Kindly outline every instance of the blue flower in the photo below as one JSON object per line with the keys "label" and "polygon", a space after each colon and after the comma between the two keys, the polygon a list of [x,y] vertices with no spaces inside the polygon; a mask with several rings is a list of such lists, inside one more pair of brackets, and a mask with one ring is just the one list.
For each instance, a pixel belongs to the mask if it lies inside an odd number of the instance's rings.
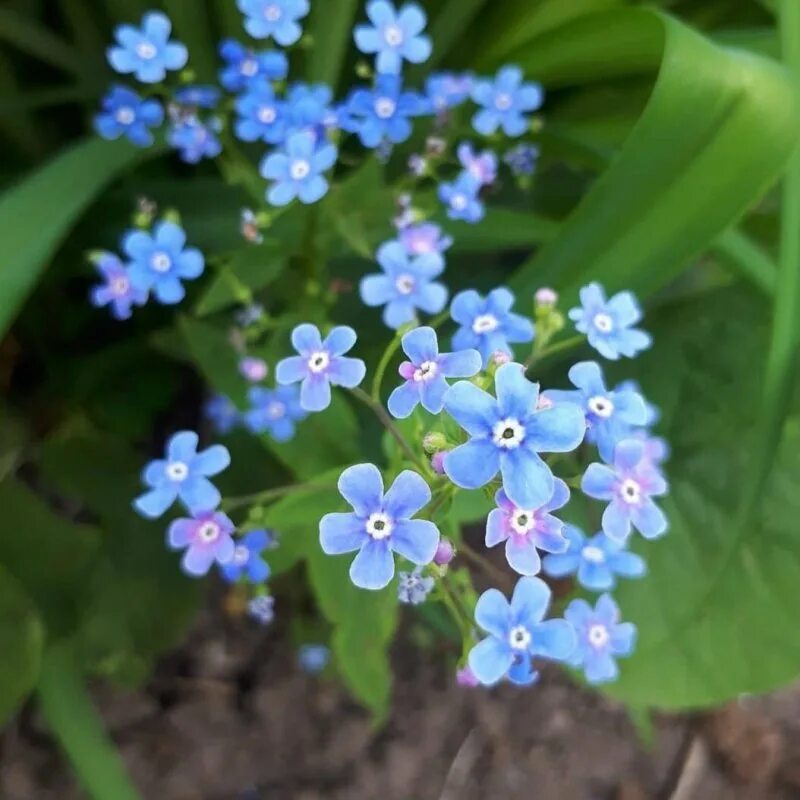
{"label": "blue flower", "polygon": [[151,461],[144,470],[142,480],[151,489],[134,501],[134,508],[145,517],[158,518],[178,499],[194,515],[216,509],[222,496],[208,479],[224,470],[230,463],[229,451],[223,445],[215,445],[197,453],[198,435],[191,431],[182,431],[171,437],[166,448],[166,458]]}
{"label": "blue flower", "polygon": [[266,82],[254,82],[235,100],[235,108],[239,117],[235,124],[235,135],[243,141],[252,142],[261,140],[271,144],[279,144],[285,140],[288,128],[288,115],[285,103],[277,98],[271,85]]}
{"label": "blue flower", "polygon": [[272,541],[271,536],[264,530],[252,530],[236,541],[231,558],[221,565],[221,571],[226,581],[233,583],[239,580],[245,574],[251,583],[261,583],[267,580],[270,574],[270,568],[260,555]]}
{"label": "blue flower", "polygon": [[298,661],[301,667],[306,673],[314,675],[323,671],[327,666],[330,661],[330,649],[326,646],[322,644],[313,644],[309,643],[301,645],[298,651]]}
{"label": "blue flower", "polygon": [[344,356],[355,344],[357,339],[355,331],[347,326],[334,327],[323,342],[318,328],[314,325],[306,323],[296,326],[291,334],[292,344],[299,355],[285,358],[276,365],[276,379],[279,384],[286,385],[301,382],[300,404],[303,409],[310,412],[322,411],[331,404],[331,384],[351,388],[358,386],[365,376],[366,368],[363,360]]}
{"label": "blue flower", "polygon": [[480,352],[483,359],[484,368],[488,366],[494,352],[503,352],[514,356],[509,343],[521,343],[533,341],[535,328],[530,320],[511,311],[514,301],[514,296],[507,288],[499,288],[491,291],[485,298],[473,290],[466,290],[453,297],[450,310],[453,320],[461,326],[452,339],[453,347],[457,349],[474,348]]}
{"label": "blue flower", "polygon": [[221,94],[219,89],[215,86],[211,85],[190,85],[182,88],[175,92],[174,98],[177,103],[183,106],[194,108],[214,109],[219,102]]}
{"label": "blue flower", "polygon": [[299,40],[302,34],[302,29],[297,20],[306,16],[309,11],[309,0],[237,0],[237,5],[239,9],[246,17],[244,24],[246,30],[253,38],[260,39],[272,37],[277,43],[283,46],[290,46]]}
{"label": "blue flower", "polygon": [[438,188],[438,196],[441,202],[446,206],[448,217],[452,219],[465,221],[473,224],[482,220],[485,214],[485,207],[478,197],[481,185],[471,173],[461,172],[454,182],[442,182]]}
{"label": "blue flower", "polygon": [[300,132],[291,135],[287,141],[284,150],[268,155],[261,164],[261,173],[263,177],[275,181],[267,193],[267,198],[270,203],[277,206],[285,206],[297,197],[304,204],[315,203],[327,193],[329,185],[322,173],[330,169],[336,162],[337,150],[334,145],[327,143],[317,146],[314,135],[307,132]]}
{"label": "blue flower", "polygon": [[95,264],[96,269],[106,282],[92,288],[90,296],[91,303],[96,307],[110,306],[112,315],[117,319],[121,320],[130,318],[132,311],[132,306],[142,306],[147,302],[148,291],[134,288],[128,270],[114,253],[103,252],[99,256]]}
{"label": "blue flower", "polygon": [[418,5],[409,3],[404,5],[398,14],[392,3],[381,0],[372,0],[367,5],[366,11],[372,25],[357,25],[354,31],[354,39],[359,50],[366,54],[377,54],[376,69],[378,73],[400,74],[403,60],[415,64],[422,63],[430,57],[432,46],[430,38],[421,34],[426,25],[427,19],[423,9]]}
{"label": "blue flower", "polygon": [[248,604],[248,612],[249,616],[262,625],[269,625],[274,619],[274,607],[275,601],[273,596],[262,594],[251,599]]}
{"label": "blue flower", "polygon": [[641,351],[650,347],[652,343],[651,337],[646,333],[633,327],[642,317],[641,311],[634,295],[630,292],[620,292],[607,301],[603,288],[594,281],[580,290],[581,307],[572,308],[569,312],[569,318],[575,322],[576,329],[587,336],[589,344],[603,356],[611,360],[616,360],[621,356],[634,357]]}
{"label": "blue flower", "polygon": [[422,575],[422,567],[417,567],[411,572],[400,572],[398,576],[398,599],[401,604],[418,605],[424,602],[434,587],[435,581],[433,577]]}
{"label": "blue flower", "polygon": [[204,405],[204,414],[208,420],[210,420],[215,430],[222,435],[228,433],[236,427],[240,420],[240,415],[238,410],[227,396],[219,394],[210,398]]}
{"label": "blue flower", "polygon": [[168,41],[171,31],[171,23],[168,17],[160,12],[149,12],[143,17],[141,30],[129,25],[121,25],[116,28],[115,35],[119,45],[110,47],[107,51],[108,61],[114,70],[122,74],[134,74],[137,79],[144,83],[157,83],[163,80],[168,70],[180,70],[186,65],[188,58],[188,51],[182,43]]}
{"label": "blue flower", "polygon": [[515,363],[507,363],[498,368],[495,377],[496,399],[470,382],[462,381],[452,386],[445,397],[445,409],[471,437],[469,441],[446,453],[443,462],[445,472],[455,484],[463,488],[474,489],[487,485],[500,470],[505,494],[520,509],[536,509],[546,504],[553,496],[555,487],[554,478],[548,466],[539,456],[539,452],[568,452],[574,450],[584,438],[585,424],[583,415],[577,406],[565,404],[537,410],[539,386],[526,379],[523,367]]}
{"label": "blue flower", "polygon": [[124,135],[134,144],[139,147],[147,147],[153,144],[154,138],[150,129],[159,127],[164,119],[164,111],[159,101],[154,99],[142,100],[137,93],[123,86],[114,86],[102,101],[102,112],[94,117],[94,128],[101,137],[108,140],[115,140]]}
{"label": "blue flower", "polygon": [[502,489],[495,494],[496,508],[489,513],[486,526],[485,543],[487,547],[492,547],[504,541],[506,558],[510,566],[518,573],[531,576],[538,574],[541,568],[541,561],[537,548],[550,553],[561,553],[567,549],[568,544],[563,534],[564,524],[550,513],[565,506],[569,500],[570,494],[565,481],[555,478],[553,494],[549,501],[538,508],[524,509],[511,502]]}
{"label": "blue flower", "polygon": [[576,635],[569,623],[561,619],[543,620],[551,599],[551,591],[541,579],[533,577],[523,577],[518,580],[510,604],[499,590],[492,588],[481,594],[475,609],[475,622],[489,635],[471,649],[468,659],[469,666],[479,683],[490,686],[496,684],[504,677],[519,685],[529,685],[539,677],[531,662],[534,657],[563,661],[570,656],[576,645]]}
{"label": "blue flower", "polygon": [[219,71],[219,80],[223,87],[230,92],[238,93],[260,79],[273,80],[283,80],[288,75],[288,60],[284,52],[275,50],[255,52],[233,39],[226,39],[220,43],[219,52],[221,57],[225,62],[225,66]]}
{"label": "blue flower", "polygon": [[417,256],[429,253],[443,253],[453,245],[453,238],[445,234],[437,224],[426,222],[407,225],[402,228],[398,235],[399,240],[410,256]]}
{"label": "blue flower", "polygon": [[348,468],[340,476],[338,486],[341,494],[353,508],[353,513],[328,513],[320,520],[320,540],[323,551],[330,556],[359,551],[350,568],[350,576],[354,584],[360,588],[378,590],[388,585],[394,576],[395,568],[393,552],[420,566],[431,563],[439,542],[439,530],[431,521],[410,518],[431,500],[431,492],[425,481],[416,473],[408,470],[401,472],[385,494],[380,471],[373,464],[360,464]]}
{"label": "blue flower", "polygon": [[663,535],[667,529],[667,520],[662,511],[651,498],[665,494],[667,490],[666,481],[658,470],[645,456],[645,444],[641,439],[629,438],[618,443],[613,454],[612,466],[596,463],[590,464],[582,477],[581,490],[590,497],[610,501],[602,516],[603,531],[611,538],[623,543],[631,533],[631,527],[635,528],[646,538],[651,539]]}
{"label": "blue flower", "polygon": [[563,402],[571,402],[581,407],[585,413],[587,425],[587,440],[597,445],[602,459],[609,461],[613,456],[614,448],[618,442],[632,433],[635,427],[646,424],[647,412],[643,398],[637,393],[629,389],[610,391],[606,389],[601,368],[596,362],[579,362],[569,369],[569,380],[577,387],[577,391],[550,390],[544,393],[544,397],[556,403]]}
{"label": "blue flower", "polygon": [[184,572],[193,577],[206,575],[214,562],[222,566],[228,563],[234,555],[234,542],[231,535],[235,527],[229,517],[221,512],[208,510],[195,513],[193,517],[174,520],[168,528],[167,539],[168,546],[174,550],[186,549],[181,564]]}
{"label": "blue flower", "polygon": [[325,128],[331,126],[331,116],[333,112],[331,108],[332,96],[331,88],[324,84],[313,84],[297,83],[290,87],[286,99],[286,108],[291,131],[304,131],[312,133],[317,140],[323,136]]}
{"label": "blue flower", "polygon": [[586,600],[578,599],[571,601],[565,612],[565,618],[573,627],[577,636],[577,645],[569,659],[570,665],[583,668],[587,682],[591,684],[599,684],[615,680],[618,676],[618,668],[614,657],[629,656],[635,647],[636,627],[631,623],[621,623],[619,609],[609,594],[604,594],[598,600],[594,610]]}
{"label": "blue flower", "polygon": [[140,291],[152,290],[158,301],[164,304],[174,304],[180,302],[186,294],[180,279],[193,279],[199,277],[204,269],[204,257],[198,249],[185,247],[186,236],[182,228],[174,223],[165,221],[158,224],[155,228],[153,234],[139,230],[129,232],[123,240],[123,249],[130,259],[129,274],[133,287]]}
{"label": "blue flower", "polygon": [[178,151],[181,158],[185,163],[196,164],[204,158],[215,158],[221,153],[222,147],[217,135],[219,126],[217,120],[212,120],[209,124],[205,124],[195,117],[191,116],[175,123],[170,130],[168,136],[168,143]]}
{"label": "blue flower", "polygon": [[492,135],[500,128],[510,137],[520,136],[528,129],[529,123],[524,114],[537,110],[543,102],[543,92],[541,87],[534,83],[523,83],[523,74],[521,68],[514,66],[508,66],[500,69],[494,80],[476,80],[472,89],[472,98],[476,104],[484,107],[474,115],[472,122],[474,128],[480,133],[487,136]]}
{"label": "blue flower", "polygon": [[377,77],[374,89],[357,89],[351,95],[346,105],[348,118],[341,126],[358,135],[363,145],[368,148],[376,148],[385,141],[395,144],[406,141],[412,133],[412,124],[410,118],[420,115],[424,111],[422,99],[415,92],[402,91],[402,83],[399,76],[384,74]]}
{"label": "blue flower", "polygon": [[569,546],[566,552],[546,556],[543,562],[543,567],[546,574],[555,578],[561,578],[571,575],[577,575],[578,583],[584,588],[595,591],[603,591],[613,589],[616,584],[616,576],[631,578],[639,578],[646,573],[645,561],[637,555],[626,550],[624,544],[614,541],[601,532],[589,539],[575,526],[567,525],[565,531]]}
{"label": "blue flower", "polygon": [[439,253],[429,253],[411,258],[398,241],[389,241],[379,247],[376,258],[384,274],[371,274],[364,277],[360,284],[360,295],[365,304],[372,307],[384,305],[383,320],[388,327],[395,329],[416,319],[416,308],[434,315],[444,308],[447,300],[447,290],[443,284],[433,281],[444,269],[444,261]]}
{"label": "blue flower", "polygon": [[429,76],[426,81],[425,88],[425,98],[430,107],[430,110],[439,115],[463,103],[469,96],[472,88],[473,78],[470,74],[438,73]]}
{"label": "blue flower", "polygon": [[440,353],[436,333],[431,327],[419,327],[405,334],[401,342],[403,350],[410,360],[402,363],[399,368],[399,373],[406,381],[392,391],[388,401],[388,410],[396,418],[407,418],[420,403],[431,414],[439,414],[444,406],[444,396],[449,387],[446,378],[469,378],[481,370],[481,356],[476,350],[467,350],[451,353]]}
{"label": "blue flower", "polygon": [[525,143],[521,143],[507,151],[503,158],[504,162],[508,165],[515,176],[529,176],[534,173],[539,156],[539,149],[534,145]]}
{"label": "blue flower", "polygon": [[292,386],[283,386],[272,390],[260,387],[252,387],[248,393],[248,399],[251,407],[243,416],[246,427],[253,433],[259,434],[267,431],[276,442],[286,442],[294,437],[296,423],[306,418],[307,414],[300,405],[299,390]]}
{"label": "blue flower", "polygon": [[457,150],[458,159],[465,171],[475,179],[479,185],[488,185],[496,181],[498,164],[497,157],[493,151],[486,150],[479,154],[475,153],[470,143],[465,142],[460,144]]}

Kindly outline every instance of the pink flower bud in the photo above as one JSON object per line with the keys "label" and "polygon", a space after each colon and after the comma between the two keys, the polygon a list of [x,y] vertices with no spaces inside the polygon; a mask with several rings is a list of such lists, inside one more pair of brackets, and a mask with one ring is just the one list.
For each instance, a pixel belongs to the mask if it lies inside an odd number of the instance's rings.
{"label": "pink flower bud", "polygon": [[434,563],[440,566],[444,566],[450,563],[455,556],[456,552],[452,543],[447,538],[441,538],[433,559]]}
{"label": "pink flower bud", "polygon": [[558,295],[552,288],[544,287],[538,290],[535,294],[535,303],[540,306],[550,307],[555,306],[558,301]]}
{"label": "pink flower bud", "polygon": [[504,351],[499,350],[492,353],[491,359],[494,364],[498,367],[511,361],[511,355]]}
{"label": "pink flower bud", "polygon": [[480,683],[468,665],[461,669],[457,670],[456,675],[456,679],[457,685],[467,688],[476,688]]}
{"label": "pink flower bud", "polygon": [[434,471],[435,472],[440,475],[445,475],[443,464],[443,460],[445,452],[441,451],[434,454],[431,459],[431,465]]}
{"label": "pink flower bud", "polygon": [[244,357],[239,364],[239,371],[245,379],[251,382],[256,383],[265,379],[268,373],[268,367],[266,362],[259,358],[251,357]]}

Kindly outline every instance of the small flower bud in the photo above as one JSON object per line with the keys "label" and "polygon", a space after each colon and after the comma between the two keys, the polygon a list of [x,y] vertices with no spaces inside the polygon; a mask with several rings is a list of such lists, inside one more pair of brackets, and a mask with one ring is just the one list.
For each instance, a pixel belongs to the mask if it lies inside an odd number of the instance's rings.
{"label": "small flower bud", "polygon": [[441,538],[433,559],[434,563],[440,566],[444,566],[450,563],[455,556],[456,552],[454,547],[451,541],[445,538]]}
{"label": "small flower bud", "polygon": [[437,453],[439,451],[447,449],[448,445],[447,438],[442,432],[432,431],[425,435],[422,443],[424,451],[430,455]]}
{"label": "small flower bud", "polygon": [[538,307],[552,307],[556,305],[558,301],[558,294],[552,289],[548,287],[542,287],[535,294],[535,301]]}
{"label": "small flower bud", "polygon": [[493,364],[498,367],[510,362],[512,359],[510,354],[504,351],[499,350],[492,353],[491,359]]}
{"label": "small flower bud", "polygon": [[264,380],[267,376],[268,372],[268,367],[266,363],[263,359],[252,357],[245,357],[239,363],[239,371],[245,379],[253,383],[257,383]]}
{"label": "small flower bud", "polygon": [[431,459],[431,466],[435,473],[440,475],[444,475],[445,473],[443,465],[444,451],[441,451],[434,453]]}
{"label": "small flower bud", "polygon": [[409,170],[412,175],[418,177],[423,176],[427,170],[427,162],[425,158],[417,154],[413,154],[409,157],[408,164]]}
{"label": "small flower bud", "polygon": [[456,682],[458,686],[469,688],[476,688],[480,683],[468,665],[463,668],[456,671]]}
{"label": "small flower bud", "polygon": [[429,155],[436,156],[442,155],[445,152],[446,144],[445,140],[440,137],[431,136],[426,139],[426,151]]}

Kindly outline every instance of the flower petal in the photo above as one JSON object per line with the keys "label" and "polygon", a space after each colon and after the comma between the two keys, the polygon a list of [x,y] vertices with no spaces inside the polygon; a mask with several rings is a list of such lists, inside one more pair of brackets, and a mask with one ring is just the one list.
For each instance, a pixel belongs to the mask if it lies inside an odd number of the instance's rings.
{"label": "flower petal", "polygon": [[530,576],[537,575],[541,568],[541,560],[533,541],[528,537],[513,535],[506,540],[505,554],[510,566],[521,575]]}
{"label": "flower petal", "polygon": [[386,540],[378,540],[370,539],[363,546],[351,564],[349,575],[354,584],[362,589],[377,590],[382,589],[390,583],[394,575],[395,567],[393,555]]}
{"label": "flower petal", "polygon": [[438,363],[441,374],[448,378],[465,378],[472,377],[480,371],[482,366],[482,359],[480,353],[474,349],[466,349],[455,352],[441,354],[438,359]]}
{"label": "flower petal", "polygon": [[387,514],[395,520],[401,520],[409,518],[427,504],[431,498],[431,491],[425,480],[418,474],[410,470],[404,470],[397,477],[391,486],[386,492],[383,501],[383,507]]}
{"label": "flower petal", "polygon": [[381,508],[383,500],[383,483],[380,471],[374,464],[365,463],[352,466],[344,470],[338,479],[338,489],[341,494],[353,508],[357,515],[365,518]]}
{"label": "flower petal", "polygon": [[468,660],[470,668],[477,679],[483,684],[489,686],[494,685],[506,675],[513,663],[513,652],[508,644],[493,637],[489,637],[478,643],[469,653]]}
{"label": "flower petal", "polygon": [[475,610],[475,621],[485,631],[495,637],[505,639],[511,627],[512,612],[506,597],[497,589],[491,588],[483,593],[478,600]]}
{"label": "flower petal", "polygon": [[613,470],[606,466],[598,463],[592,463],[587,468],[581,480],[581,491],[591,498],[607,500],[613,498],[613,488],[616,482],[616,475]]}
{"label": "flower petal", "polygon": [[414,409],[420,401],[419,385],[411,381],[406,381],[394,389],[390,395],[388,400],[387,407],[392,416],[398,419],[404,419],[411,415]]}
{"label": "flower petal", "polygon": [[329,555],[337,555],[356,551],[361,548],[368,539],[363,519],[352,513],[328,513],[322,517],[319,524],[320,544],[323,552]]}
{"label": "flower petal", "polygon": [[538,384],[532,382],[526,379],[523,365],[515,363],[508,363],[503,365],[497,370],[495,378],[495,387],[498,405],[501,415],[513,417],[521,421],[526,421],[536,407],[539,390]]}
{"label": "flower petal", "polygon": [[357,335],[354,329],[348,326],[337,326],[332,329],[323,342],[323,348],[333,355],[340,356],[348,352],[356,343],[357,339]]}
{"label": "flower petal", "polygon": [[348,388],[353,388],[359,385],[363,381],[366,371],[364,360],[342,356],[334,356],[331,360],[327,373],[329,380],[333,385],[342,386]]}
{"label": "flower petal", "polygon": [[230,454],[227,448],[222,445],[213,445],[196,455],[191,463],[191,468],[193,472],[197,471],[200,475],[209,476],[213,476],[221,472],[228,467],[231,461]]}
{"label": "flower petal", "polygon": [[445,397],[445,408],[449,415],[453,417],[464,430],[472,436],[486,435],[490,433],[495,422],[500,418],[496,400],[490,395],[470,382],[460,381],[452,386]]}
{"label": "flower petal", "polygon": [[585,416],[582,409],[566,402],[558,405],[538,411],[529,418],[526,427],[526,440],[537,452],[568,452],[577,448],[583,440],[586,430]]}
{"label": "flower petal", "polygon": [[518,580],[511,601],[511,608],[514,624],[521,624],[530,629],[542,621],[550,603],[551,591],[544,581],[535,577],[523,577]]}
{"label": "flower petal", "polygon": [[443,460],[443,466],[446,474],[458,487],[469,489],[476,489],[485,485],[494,478],[500,467],[500,458],[497,447],[491,442],[485,439],[474,439],[446,453]]}
{"label": "flower petal", "polygon": [[423,326],[414,329],[403,336],[401,342],[403,350],[416,367],[427,361],[435,361],[438,356],[438,343],[435,331],[431,327]]}
{"label": "flower petal", "polygon": [[280,384],[287,385],[302,381],[308,376],[308,363],[307,359],[301,356],[292,356],[282,360],[276,365],[275,374],[276,381]]}
{"label": "flower petal", "polygon": [[429,564],[433,559],[439,544],[440,534],[436,525],[432,522],[425,520],[404,520],[395,523],[389,542],[390,547],[396,552],[413,563],[420,566]]}
{"label": "flower petal", "polygon": [[310,412],[318,412],[328,408],[331,402],[331,392],[330,383],[326,375],[320,374],[315,375],[311,374],[306,377],[301,384],[300,403],[303,409]]}
{"label": "flower petal", "polygon": [[315,325],[308,323],[304,323],[295,327],[291,334],[291,338],[292,344],[296,351],[302,355],[308,355],[322,349],[322,342],[319,330]]}
{"label": "flower petal", "polygon": [[533,451],[524,447],[518,448],[500,453],[499,459],[504,490],[509,498],[520,508],[534,509],[542,507],[553,494],[554,478],[550,469],[544,461]]}
{"label": "flower petal", "polygon": [[198,434],[192,431],[181,431],[172,436],[167,445],[167,452],[168,460],[172,462],[181,462],[185,464],[189,464],[195,456],[199,439]]}
{"label": "flower petal", "polygon": [[531,630],[532,636],[531,650],[532,654],[555,660],[567,660],[577,647],[577,637],[574,627],[564,619],[550,619],[537,625]]}
{"label": "flower petal", "polygon": [[151,519],[158,518],[170,507],[177,497],[177,488],[173,485],[166,485],[144,494],[135,499],[133,506],[141,515]]}

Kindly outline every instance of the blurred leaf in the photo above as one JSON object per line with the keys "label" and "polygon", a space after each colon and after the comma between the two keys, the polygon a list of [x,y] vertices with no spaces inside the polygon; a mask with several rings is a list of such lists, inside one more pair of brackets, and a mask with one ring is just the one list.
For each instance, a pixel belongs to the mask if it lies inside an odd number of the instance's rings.
{"label": "blurred leaf", "polygon": [[172,21],[176,37],[187,46],[189,53],[188,67],[195,73],[198,81],[213,81],[216,74],[216,48],[205,0],[194,0],[190,3],[185,0],[163,0],[164,9]]}
{"label": "blurred leaf", "polygon": [[430,26],[430,34],[433,44],[433,50],[430,58],[424,65],[412,66],[410,70],[414,78],[420,78],[425,73],[430,73],[450,51],[454,43],[458,42],[475,17],[488,0],[447,0],[437,13]]}
{"label": "blurred leaf", "polygon": [[519,249],[523,250],[552,239],[557,235],[560,227],[558,222],[521,210],[507,208],[489,207],[483,221],[478,225],[463,224],[455,225],[451,222],[446,222],[444,214],[436,219],[453,235],[454,241],[452,248],[454,253],[466,253],[493,252]]}
{"label": "blurred leaf", "polygon": [[308,52],[308,80],[314,82],[324,82],[335,90],[338,84],[343,62],[347,52],[352,44],[353,21],[360,4],[357,0],[325,0],[325,2],[312,3],[308,27],[313,39],[313,45]]}

